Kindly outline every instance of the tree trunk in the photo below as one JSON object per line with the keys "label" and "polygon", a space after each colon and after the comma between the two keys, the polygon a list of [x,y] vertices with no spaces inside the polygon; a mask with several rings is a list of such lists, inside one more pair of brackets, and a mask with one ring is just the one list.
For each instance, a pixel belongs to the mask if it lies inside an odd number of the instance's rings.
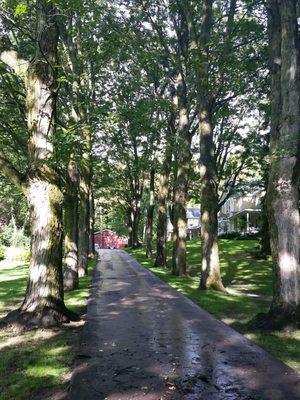
{"label": "tree trunk", "polygon": [[130,207],[128,207],[127,212],[127,219],[128,237],[128,246],[131,247],[132,247],[132,233],[133,227],[132,214],[133,216],[132,208]]}
{"label": "tree trunk", "polygon": [[271,248],[274,272],[274,287],[273,298],[270,313],[275,325],[281,325],[291,322],[300,323],[300,239],[299,235],[300,229],[299,204],[299,171],[300,127],[299,104],[300,87],[299,80],[299,44],[297,30],[296,0],[283,0],[279,3],[275,0],[269,0],[268,5],[272,82],[272,101],[270,153],[270,163],[269,182],[267,196],[267,201],[270,229]]}
{"label": "tree trunk", "polygon": [[78,172],[76,164],[72,161],[70,161],[68,171],[68,181],[65,195],[64,196],[64,264],[65,268],[64,273],[64,291],[73,290],[78,288]]}
{"label": "tree trunk", "polygon": [[89,257],[92,258],[95,256],[95,251],[94,232],[94,224],[95,220],[94,209],[94,197],[92,188],[91,187],[90,194],[90,206],[89,208],[90,212],[89,234]]}
{"label": "tree trunk", "polygon": [[146,242],[146,255],[147,259],[152,257],[152,248],[153,226],[153,220],[155,204],[154,198],[155,194],[155,172],[154,168],[151,168],[150,175],[150,193],[149,204],[147,212],[146,228],[145,230],[146,238],[145,236]]}
{"label": "tree trunk", "polygon": [[200,289],[213,289],[223,291],[225,290],[221,280],[218,241],[218,219],[217,217],[218,211],[217,181],[215,159],[215,148],[213,140],[213,133],[210,110],[208,105],[202,104],[199,114],[200,144],[200,163],[201,185],[201,275]]}
{"label": "tree trunk", "polygon": [[[79,278],[88,274],[88,264],[89,242],[89,208],[90,202],[89,198],[90,194],[89,189],[89,182],[86,176],[81,176],[79,182],[79,205],[78,228],[78,272]],[[85,175],[87,167],[83,165],[83,175]]]}
{"label": "tree trunk", "polygon": [[[196,71],[197,95],[197,103],[199,115],[200,153],[201,204],[201,274],[200,289],[212,289],[225,291],[221,278],[218,243],[218,220],[217,215],[219,210],[218,201],[218,188],[215,149],[213,138],[212,116],[213,100],[209,83],[209,52],[213,22],[213,0],[205,0],[204,5],[204,15],[200,33],[197,40],[197,35],[194,31],[194,40],[198,55],[198,63]],[[234,0],[230,4],[228,19],[227,32],[230,36],[236,4]],[[229,48],[227,43],[222,54],[225,59]],[[192,24],[191,16],[189,16],[190,24]]]}
{"label": "tree trunk", "polygon": [[134,201],[132,206],[128,208],[127,216],[128,220],[128,246],[133,248],[137,248],[141,246],[140,245],[138,238],[139,230],[140,210],[139,206],[137,206],[135,201]]}
{"label": "tree trunk", "polygon": [[31,236],[31,258],[28,283],[24,301],[20,309],[9,314],[6,318],[6,323],[16,324],[18,328],[42,326],[53,326],[70,320],[74,315],[65,308],[63,294],[62,263],[62,204],[63,196],[59,186],[59,179],[49,161],[53,155],[53,148],[52,141],[54,129],[54,120],[57,89],[55,75],[57,63],[57,52],[58,34],[54,16],[56,12],[55,8],[51,2],[37,1],[37,32],[36,53],[28,68],[26,82],[26,102],[29,133],[29,155],[30,163],[28,175],[28,190],[27,195],[30,208]]}
{"label": "tree trunk", "polygon": [[[157,249],[156,258],[154,266],[158,267],[167,268],[167,235],[168,213],[168,206],[167,202],[169,193],[169,182],[171,167],[172,157],[172,153],[174,138],[176,131],[175,123],[176,121],[176,114],[174,108],[171,111],[166,138],[165,158],[163,163],[162,168],[159,179],[158,200],[158,208],[157,231]],[[174,105],[174,93],[172,96],[173,103]]]}
{"label": "tree trunk", "polygon": [[173,275],[186,276],[186,213],[187,193],[188,183],[188,173],[192,156],[190,150],[191,142],[191,138],[189,130],[189,117],[186,82],[182,72],[177,76],[176,92],[178,100],[178,106],[179,112],[177,154],[176,158],[178,166],[174,190],[173,221],[173,248],[172,271]]}
{"label": "tree trunk", "polygon": [[269,225],[268,215],[267,208],[266,194],[265,194],[261,202],[262,214],[261,234],[260,247],[260,253],[261,257],[266,258],[271,254],[270,242]]}
{"label": "tree trunk", "polygon": [[139,206],[135,206],[135,207],[132,214],[132,241],[131,239],[132,244],[132,248],[136,248],[140,247],[140,243],[138,239],[139,234],[139,230],[140,212],[140,208]]}
{"label": "tree trunk", "polygon": [[169,189],[169,183],[170,167],[172,155],[172,149],[170,144],[167,144],[165,159],[159,179],[158,202],[158,208],[157,231],[157,249],[156,258],[154,266],[158,267],[167,268],[167,234],[168,212],[167,202]]}
{"label": "tree trunk", "polygon": [[179,163],[178,173],[175,185],[175,200],[173,208],[173,217],[174,223],[173,230],[173,257],[172,274],[180,276],[185,276],[187,267],[186,262],[186,213],[187,182],[187,172],[189,168],[189,155],[185,160],[180,158]]}

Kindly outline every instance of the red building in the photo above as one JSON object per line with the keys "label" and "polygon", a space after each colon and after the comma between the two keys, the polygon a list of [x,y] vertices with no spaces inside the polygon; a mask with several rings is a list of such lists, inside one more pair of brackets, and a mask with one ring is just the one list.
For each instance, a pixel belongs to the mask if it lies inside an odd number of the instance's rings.
{"label": "red building", "polygon": [[123,236],[119,236],[114,232],[108,229],[103,229],[102,231],[96,232],[94,234],[95,247],[97,248],[97,247],[101,249],[121,249],[125,248],[128,242],[127,238]]}

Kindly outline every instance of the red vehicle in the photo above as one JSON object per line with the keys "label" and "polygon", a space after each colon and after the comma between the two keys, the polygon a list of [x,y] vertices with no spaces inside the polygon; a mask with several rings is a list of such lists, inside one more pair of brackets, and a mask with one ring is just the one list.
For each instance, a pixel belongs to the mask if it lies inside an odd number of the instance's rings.
{"label": "red vehicle", "polygon": [[103,229],[102,231],[96,232],[95,231],[94,237],[95,243],[95,247],[101,249],[122,249],[126,247],[128,243],[128,239],[127,238],[123,236],[119,236],[114,232],[108,229]]}

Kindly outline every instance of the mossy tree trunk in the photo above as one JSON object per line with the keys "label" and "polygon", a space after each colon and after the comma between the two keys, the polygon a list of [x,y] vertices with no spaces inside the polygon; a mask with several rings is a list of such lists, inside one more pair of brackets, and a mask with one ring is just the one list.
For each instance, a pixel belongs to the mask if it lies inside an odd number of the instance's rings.
{"label": "mossy tree trunk", "polygon": [[68,167],[68,176],[66,188],[64,195],[64,268],[65,266],[64,275],[64,290],[73,290],[78,288],[78,215],[78,168],[74,161],[71,160]]}
{"label": "mossy tree trunk", "polygon": [[79,206],[78,210],[79,214],[78,219],[78,270],[79,278],[88,274],[88,264],[89,242],[89,221],[90,216],[89,213],[90,197],[89,174],[89,160],[83,159],[83,164],[81,168],[81,175],[79,181]]}
{"label": "mossy tree trunk", "polygon": [[153,227],[153,220],[155,204],[155,171],[154,167],[152,167],[150,173],[149,197],[149,203],[147,212],[146,227],[145,231],[146,251],[146,257],[151,259],[152,255],[152,249]]}
{"label": "mossy tree trunk", "polygon": [[179,113],[177,147],[178,150],[176,159],[177,165],[177,173],[174,186],[173,222],[173,244],[172,267],[172,274],[180,276],[185,276],[187,267],[186,260],[186,208],[187,204],[188,176],[192,156],[190,151],[191,143],[191,136],[189,130],[189,115],[187,93],[187,89],[184,74],[182,70],[178,75],[177,80],[176,90],[178,102],[178,109]]}
{"label": "mossy tree trunk", "polygon": [[[128,242],[129,247],[136,248],[140,247],[139,236],[139,228],[141,213],[141,201],[143,196],[144,186],[144,176],[141,178],[137,173],[135,177],[131,176],[129,180],[130,192],[127,202],[128,206],[127,210],[128,228],[129,239]],[[135,155],[137,161],[137,151]],[[135,164],[138,165],[138,163]]]}
{"label": "mossy tree trunk", "polygon": [[24,301],[19,310],[8,315],[7,322],[18,324],[22,327],[35,326],[51,326],[68,321],[75,316],[64,306],[62,267],[62,209],[63,195],[60,188],[58,175],[50,163],[54,152],[52,141],[54,130],[54,122],[57,91],[55,72],[57,64],[57,50],[58,36],[55,18],[56,10],[52,2],[38,1],[36,5],[37,10],[36,53],[28,67],[26,79],[26,97],[27,117],[29,132],[29,164],[27,194],[30,211],[31,233],[31,258],[28,283]]}
{"label": "mossy tree trunk", "polygon": [[176,116],[175,112],[171,112],[169,123],[168,132],[166,139],[166,146],[164,159],[161,171],[159,177],[158,200],[157,234],[157,246],[156,257],[155,261],[154,266],[158,267],[167,268],[167,233],[168,211],[169,180],[170,176],[172,156],[172,150],[173,136],[175,133],[175,122]]}
{"label": "mossy tree trunk", "polygon": [[268,11],[270,42],[270,52],[272,79],[270,158],[270,167],[267,196],[267,202],[270,230],[271,248],[274,271],[274,288],[272,305],[269,314],[276,324],[280,325],[291,322],[300,323],[300,228],[299,205],[299,178],[300,170],[299,166],[300,134],[299,98],[300,94],[299,71],[299,44],[296,5],[296,0],[268,0]]}
{"label": "mossy tree trunk", "polygon": [[262,215],[261,231],[260,250],[260,255],[264,258],[265,258],[271,254],[270,241],[270,235],[269,231],[270,231],[268,216],[267,207],[266,193],[261,201]]}
{"label": "mossy tree trunk", "polygon": [[138,237],[139,237],[139,231],[140,211],[140,206],[134,201],[131,207],[129,207],[128,212],[128,232],[129,238],[128,243],[129,247],[136,248],[138,248],[140,245]]}
{"label": "mossy tree trunk", "polygon": [[187,267],[186,256],[186,241],[187,237],[186,230],[186,212],[190,163],[192,158],[191,149],[191,144],[192,134],[190,131],[190,99],[187,88],[187,78],[189,74],[189,55],[190,31],[185,11],[185,6],[183,2],[178,6],[178,26],[176,32],[178,43],[178,51],[179,59],[177,75],[175,83],[176,95],[176,101],[178,114],[177,145],[176,155],[175,159],[177,163],[177,172],[175,180],[174,189],[173,220],[173,243],[172,266],[172,274],[180,276],[185,276]]}
{"label": "mossy tree trunk", "polygon": [[139,230],[140,214],[141,210],[140,209],[140,200],[137,200],[134,204],[131,211],[132,224],[131,241],[131,247],[133,248],[137,248],[140,246],[139,237]]}
{"label": "mossy tree trunk", "polygon": [[[197,35],[196,28],[193,24],[193,19],[188,11],[188,18],[193,29],[192,41],[198,55],[196,73],[197,97],[199,121],[200,151],[200,169],[201,191],[201,274],[200,289],[206,289],[225,290],[222,283],[220,271],[219,251],[218,244],[218,213],[219,209],[218,198],[218,185],[216,159],[213,132],[212,116],[214,100],[210,86],[209,79],[209,54],[212,28],[213,24],[213,0],[205,0],[203,12],[204,12],[200,35]],[[232,27],[232,23],[236,4],[233,0],[230,4],[230,11],[228,17],[228,23],[227,32],[229,37]],[[225,47],[223,56],[226,57],[228,50],[228,43]]]}
{"label": "mossy tree trunk", "polygon": [[94,232],[95,214],[94,197],[93,190],[91,186],[90,195],[90,208],[89,235],[89,257],[92,258],[95,256],[95,251]]}
{"label": "mossy tree trunk", "polygon": [[191,159],[190,146],[190,137],[184,137],[179,140],[181,144],[180,148],[181,150],[178,158],[178,170],[175,184],[173,212],[173,249],[172,272],[174,275],[185,276],[187,267],[186,260],[186,237],[187,239],[186,231],[187,219],[186,214],[188,182],[188,173]]}
{"label": "mossy tree trunk", "polygon": [[202,103],[202,107],[199,114],[200,140],[200,163],[201,185],[201,274],[200,289],[206,289],[225,290],[222,283],[220,271],[220,266],[218,242],[218,204],[217,181],[215,159],[215,148],[213,140],[213,132],[210,109],[208,104]]}
{"label": "mossy tree trunk", "polygon": [[133,230],[132,223],[132,211],[131,207],[128,207],[127,210],[127,220],[128,238],[128,246],[131,247],[132,247],[132,228]]}
{"label": "mossy tree trunk", "polygon": [[92,147],[92,137],[90,117],[90,111],[87,100],[90,100],[91,94],[89,70],[82,52],[82,29],[80,19],[76,18],[68,20],[70,24],[69,28],[72,33],[72,28],[76,32],[75,39],[66,28],[65,22],[60,25],[60,29],[65,52],[71,67],[69,71],[70,89],[70,94],[72,109],[70,113],[71,119],[75,126],[80,144],[79,148],[79,152],[81,159],[78,163],[79,177],[79,193],[78,216],[78,270],[79,278],[88,274],[88,259],[91,242],[90,210],[92,191],[91,187],[92,175],[92,161],[91,157]]}

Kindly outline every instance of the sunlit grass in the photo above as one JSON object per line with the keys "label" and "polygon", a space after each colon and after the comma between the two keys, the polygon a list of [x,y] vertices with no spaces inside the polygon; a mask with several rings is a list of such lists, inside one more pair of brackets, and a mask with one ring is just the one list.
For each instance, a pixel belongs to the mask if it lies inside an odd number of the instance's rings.
{"label": "sunlit grass", "polygon": [[[223,281],[229,294],[213,291],[199,291],[200,267],[200,244],[199,240],[188,241],[187,248],[188,278],[180,278],[172,275],[170,269],[153,268],[153,259],[146,259],[144,247],[135,250],[127,249],[139,262],[162,279],[210,312],[266,349],[272,354],[300,372],[300,331],[288,332],[274,332],[270,334],[258,331],[252,332],[248,329],[248,322],[258,313],[268,311],[272,295],[272,266],[270,260],[258,259],[254,258],[254,252],[258,245],[256,240],[228,240],[222,239],[220,243],[220,256]],[[168,243],[168,255],[172,254],[171,243]],[[171,267],[171,256],[168,260],[169,267]]]}
{"label": "sunlit grass", "polygon": [[[70,367],[78,344],[78,331],[81,324],[71,324],[71,326],[60,329],[40,330],[18,334],[4,331],[0,331],[0,400],[11,400],[28,399],[41,390],[58,390],[68,380]],[[23,298],[26,287],[28,264],[8,263],[4,261],[0,263],[0,317],[19,305]],[[81,315],[85,313],[88,293],[91,282],[92,270],[97,262],[90,260],[90,274],[80,279],[80,289],[65,294],[65,300],[67,307]],[[36,398],[44,398],[43,394],[39,396]]]}

